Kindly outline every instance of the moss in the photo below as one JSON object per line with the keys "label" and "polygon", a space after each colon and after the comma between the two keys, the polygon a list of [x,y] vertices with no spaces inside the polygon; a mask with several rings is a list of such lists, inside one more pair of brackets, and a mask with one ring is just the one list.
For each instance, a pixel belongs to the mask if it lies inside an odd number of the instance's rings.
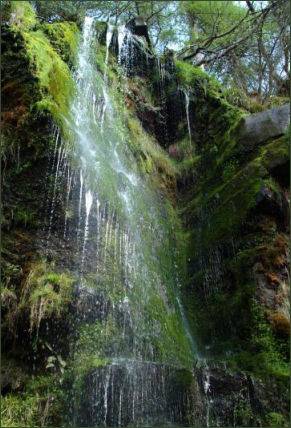
{"label": "moss", "polygon": [[277,166],[283,165],[289,162],[289,143],[287,135],[282,137],[271,142],[260,149],[260,155],[262,164],[268,169],[272,168],[273,165]]}
{"label": "moss", "polygon": [[42,31],[38,30],[33,32],[23,32],[23,36],[25,41],[27,55],[29,60],[33,75],[37,78],[40,89],[42,93],[42,99],[36,103],[36,107],[37,111],[49,111],[53,116],[59,125],[61,126],[64,119],[68,114],[70,100],[74,87],[72,78],[67,65],[62,60],[50,44]]}
{"label": "moss", "polygon": [[223,97],[231,104],[243,109],[248,112],[252,113],[256,113],[264,110],[268,108],[258,101],[257,100],[250,97],[241,89],[236,87],[229,87],[231,88],[224,89],[223,92]]}
{"label": "moss", "polygon": [[29,1],[19,1],[11,1],[11,13],[10,22],[13,29],[20,30],[29,30],[35,27],[37,23],[36,15],[32,6]]}
{"label": "moss", "polygon": [[176,61],[175,63],[178,82],[182,87],[187,88],[194,88],[198,83],[201,88],[202,86],[205,96],[209,91],[213,91],[213,93],[218,93],[220,89],[220,85],[215,79],[211,77],[199,67],[196,67],[184,61]]}
{"label": "moss", "polygon": [[42,25],[42,29],[43,31],[49,39],[52,45],[63,60],[71,66],[75,64],[76,57],[79,38],[80,36],[79,30],[76,23],[70,22],[57,22],[53,23],[47,23]]}
{"label": "moss", "polygon": [[25,227],[29,226],[30,227],[36,227],[38,224],[36,213],[20,206],[17,206],[15,210],[13,212],[13,221],[15,225],[22,225]]}
{"label": "moss", "polygon": [[176,170],[173,160],[172,162],[167,153],[158,145],[156,141],[147,134],[146,134],[138,120],[130,114],[127,118],[127,124],[130,136],[130,147],[138,161],[141,172],[150,176],[156,187],[158,187],[167,192],[175,187],[175,178]]}
{"label": "moss", "polygon": [[79,337],[75,345],[73,356],[69,368],[73,371],[74,375],[81,379],[94,369],[108,364],[109,360],[106,356],[107,352],[113,345],[116,346],[115,340],[121,335],[118,328],[114,321],[109,319],[104,323],[97,321],[95,323],[83,325],[78,332]]}
{"label": "moss", "polygon": [[[96,53],[96,64],[100,73],[104,75],[105,71],[105,64],[106,48],[105,46],[99,45],[97,50]],[[111,66],[110,69],[111,72],[108,77],[115,78],[116,76],[113,77],[112,75]],[[111,56],[110,57],[111,59]]]}
{"label": "moss", "polygon": [[[26,104],[29,104],[29,114],[23,115],[27,119],[33,111],[51,114],[60,127],[68,113],[70,100],[74,87],[74,83],[67,64],[63,61],[61,55],[73,58],[76,52],[78,32],[74,23],[68,23],[33,25],[37,23],[33,9],[29,2],[19,2],[15,2],[16,17],[18,13],[22,15],[26,18],[21,19],[18,24],[11,24],[10,29],[17,41],[16,46],[23,46],[19,54],[13,56],[18,60],[23,57],[23,64],[26,74],[29,67],[30,77],[26,82],[24,88],[29,85],[28,92],[22,90],[26,99],[20,104],[27,114]],[[48,39],[43,30],[45,30],[50,35],[52,42]],[[12,52],[8,51],[8,61],[10,60],[9,55]],[[9,62],[7,67],[12,67]],[[33,96],[30,94],[33,90]]]}
{"label": "moss", "polygon": [[241,403],[236,404],[234,410],[234,414],[235,426],[252,426],[254,421],[253,422],[254,413],[250,404],[243,401],[239,402]]}
{"label": "moss", "polygon": [[66,311],[71,300],[72,296],[74,279],[66,273],[62,272],[62,273],[55,272],[52,265],[47,265],[45,262],[41,261],[32,266],[24,287],[22,291],[22,295],[20,303],[20,309],[29,309],[30,313],[30,328],[32,329],[36,327],[38,330],[41,320],[52,316],[59,317]]}
{"label": "moss", "polygon": [[155,320],[156,324],[152,339],[151,339],[157,349],[157,353],[156,357],[159,362],[163,363],[188,367],[193,363],[192,358],[191,351],[188,339],[184,333],[184,327],[180,316],[178,306],[175,311],[173,310],[169,310],[161,297],[157,296],[152,296],[147,305],[145,317],[145,324],[151,325],[151,321]]}
{"label": "moss", "polygon": [[282,414],[280,413],[275,412],[271,412],[266,415],[266,426],[275,427],[288,427],[289,425],[287,418]]}
{"label": "moss", "polygon": [[36,426],[61,426],[63,421],[63,408],[66,395],[62,385],[64,377],[59,373],[47,375],[38,375],[30,379],[26,386],[26,395],[34,397],[38,404],[37,422]]}
{"label": "moss", "polygon": [[288,97],[271,95],[264,103],[264,109],[275,108],[273,107],[281,106],[290,102],[290,98]]}
{"label": "moss", "polygon": [[173,388],[179,390],[183,391],[188,390],[190,389],[193,383],[193,374],[190,370],[182,369],[174,372],[172,376]]}
{"label": "moss", "polygon": [[[207,212],[203,221],[204,225],[200,233],[199,246],[203,248],[209,247],[219,240],[224,239],[234,234],[243,222],[249,212],[257,204],[257,196],[264,183],[263,177],[267,176],[267,171],[257,162],[255,161],[236,173],[235,167],[232,165],[225,174],[226,181],[220,185],[216,185],[211,188],[207,182],[203,187],[208,189],[208,193],[203,191],[196,196],[184,209],[185,215],[193,215],[193,209],[202,210]],[[197,231],[193,230],[193,239]]]}

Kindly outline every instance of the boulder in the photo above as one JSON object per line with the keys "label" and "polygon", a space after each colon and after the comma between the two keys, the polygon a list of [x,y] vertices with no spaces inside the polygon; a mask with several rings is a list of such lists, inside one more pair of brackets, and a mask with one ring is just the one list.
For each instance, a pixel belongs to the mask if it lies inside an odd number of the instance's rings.
{"label": "boulder", "polygon": [[251,151],[260,144],[273,138],[279,137],[285,133],[290,122],[290,105],[287,104],[282,106],[274,108],[248,116],[242,120],[239,126],[237,138],[242,147],[242,151]]}

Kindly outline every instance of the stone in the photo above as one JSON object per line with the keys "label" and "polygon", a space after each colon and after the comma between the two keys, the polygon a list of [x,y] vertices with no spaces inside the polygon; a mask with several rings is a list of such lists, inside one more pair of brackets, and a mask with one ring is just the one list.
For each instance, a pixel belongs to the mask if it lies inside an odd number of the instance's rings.
{"label": "stone", "polygon": [[137,16],[129,21],[126,25],[126,29],[127,27],[131,32],[134,35],[145,38],[149,48],[151,47],[151,43],[148,32],[148,28],[147,24],[142,16]]}
{"label": "stone", "polygon": [[254,114],[242,119],[242,120],[238,128],[237,138],[243,152],[247,152],[251,151],[260,144],[269,140],[269,139],[278,137],[284,134],[286,131],[290,122],[290,105],[288,104],[278,107]]}

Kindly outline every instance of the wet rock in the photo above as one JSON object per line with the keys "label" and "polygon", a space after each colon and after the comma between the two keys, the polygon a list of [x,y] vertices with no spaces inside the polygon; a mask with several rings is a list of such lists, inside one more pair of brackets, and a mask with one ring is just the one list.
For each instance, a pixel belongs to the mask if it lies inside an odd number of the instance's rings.
{"label": "wet rock", "polygon": [[130,30],[132,34],[137,35],[135,36],[143,37],[146,41],[148,45],[149,49],[151,46],[151,42],[149,37],[148,28],[147,24],[142,16],[137,16],[129,21],[126,25],[126,28]]}
{"label": "wet rock", "polygon": [[98,320],[102,321],[106,319],[108,315],[110,307],[110,302],[104,296],[100,291],[88,287],[82,284],[78,284],[75,289],[74,293],[75,297],[73,305],[73,311],[77,319],[79,319],[81,322],[92,323]]}
{"label": "wet rock", "polygon": [[274,411],[283,412],[288,418],[288,409],[283,396],[278,399],[278,395],[282,394],[282,386],[278,385],[275,379],[271,378],[264,381],[256,380],[252,377],[242,372],[230,372],[223,364],[209,362],[209,366],[195,369],[194,379],[196,376],[200,386],[200,396],[204,402],[204,410],[208,426],[264,426],[264,422],[267,415],[270,411]]}
{"label": "wet rock", "polygon": [[106,44],[106,35],[108,28],[108,24],[105,22],[100,21],[96,21],[95,26],[97,38],[100,44]]}
{"label": "wet rock", "polygon": [[120,63],[123,67],[126,74],[129,77],[135,76],[146,77],[152,76],[156,65],[156,60],[151,49],[151,42],[148,33],[147,26],[140,16],[129,21],[125,26],[125,30],[119,29],[117,30],[123,32],[122,37],[118,38],[118,42],[121,46],[118,46],[118,54]]}
{"label": "wet rock", "polygon": [[[150,425],[155,425],[159,426],[165,422],[188,425],[198,421],[200,426],[205,426],[205,418],[203,414],[203,401],[199,393],[199,388],[195,387],[196,381],[190,371],[183,370],[157,363],[146,361],[139,361],[127,359],[115,359],[109,364],[100,367],[88,374],[85,384],[86,386],[78,406],[75,410],[78,426],[89,426],[105,424],[109,426],[125,426],[133,424]],[[185,384],[185,372],[190,381]]]}
{"label": "wet rock", "polygon": [[264,185],[259,191],[256,197],[256,210],[266,215],[270,215],[276,219],[279,226],[284,230],[288,227],[289,209],[288,202],[283,192],[276,192]]}
{"label": "wet rock", "polygon": [[237,137],[243,152],[247,152],[251,151],[260,144],[272,138],[278,137],[284,134],[288,127],[290,120],[290,105],[288,104],[271,109],[251,115],[243,119],[239,127]]}

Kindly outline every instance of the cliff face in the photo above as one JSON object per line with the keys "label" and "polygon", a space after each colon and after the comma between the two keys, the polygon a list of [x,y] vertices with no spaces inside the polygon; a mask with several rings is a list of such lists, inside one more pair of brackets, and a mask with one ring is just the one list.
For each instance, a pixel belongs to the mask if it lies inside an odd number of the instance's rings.
{"label": "cliff face", "polygon": [[[121,74],[115,54],[118,50],[116,34],[106,52],[106,24],[96,24],[99,45],[96,54],[96,66],[113,88],[128,133],[131,151],[143,176],[161,199],[171,220],[173,239],[164,245],[178,245],[177,263],[183,272],[182,297],[200,358],[196,368],[188,367],[189,345],[182,335],[180,321],[175,313],[164,311],[165,302],[172,298],[152,296],[147,312],[149,326],[153,317],[168,329],[159,331],[154,347],[154,357],[165,365],[154,371],[165,381],[168,406],[162,409],[169,418],[173,407],[179,403],[174,422],[189,423],[253,426],[283,426],[288,416],[289,337],[288,232],[289,169],[286,107],[245,117],[247,113],[228,103],[220,85],[199,69],[174,60],[170,52],[159,63],[147,47],[128,41],[126,46],[131,53],[131,63],[124,62]],[[70,175],[65,168],[59,177],[57,167],[67,160],[62,151],[57,152],[58,134],[66,135],[70,101],[75,92],[72,72],[76,63],[77,46],[80,35],[78,27],[71,22],[40,24],[28,4],[23,2],[12,13],[9,24],[4,22],[2,35],[3,93],[2,115],[4,120],[2,155],[3,218],[2,225],[2,394],[2,422],[8,426],[61,425],[65,423],[62,414],[73,414],[72,401],[79,412],[78,424],[95,422],[94,415],[87,414],[85,389],[99,380],[101,389],[107,377],[126,378],[128,366],[108,372],[106,354],[116,346],[116,337],[122,335],[113,319],[107,323],[112,301],[117,305],[119,293],[106,275],[114,250],[105,227],[108,249],[106,262],[100,270],[97,289],[91,294],[83,288],[77,273],[83,268],[89,285],[91,267],[95,262],[96,249],[92,241],[84,262],[76,253],[74,245],[78,228],[79,181],[72,177],[72,198],[67,200],[67,192]],[[187,367],[168,373],[167,364],[176,361],[177,357]],[[114,275],[122,285],[126,281],[122,268],[114,265]],[[115,214],[106,212],[104,216],[113,231]],[[115,416],[103,415],[110,425],[118,424],[118,410]],[[123,423],[130,422],[131,406],[124,404],[126,410]],[[105,319],[108,328],[105,342],[101,328]],[[165,282],[174,267],[166,263]],[[70,395],[72,377],[78,379],[73,386],[74,396]],[[127,396],[135,397],[128,384]],[[136,37],[146,37],[145,29]],[[173,352],[171,337],[177,346]],[[124,316],[121,308],[117,316]]]}
{"label": "cliff face", "polygon": [[[232,423],[252,425],[283,423],[280,414],[287,415],[289,343],[290,318],[289,311],[289,254],[288,245],[289,223],[289,161],[288,130],[290,109],[287,105],[251,115],[247,112],[229,104],[220,85],[199,69],[180,62],[173,63],[169,55],[163,63],[160,96],[159,100],[161,109],[156,115],[156,123],[161,123],[160,112],[164,118],[164,127],[170,135],[163,134],[161,143],[165,146],[177,169],[177,208],[183,221],[187,277],[183,289],[184,302],[199,349],[208,360],[210,377],[211,417],[213,422],[218,420],[223,426]],[[229,369],[244,372],[247,378],[233,378],[223,371],[225,378],[221,386],[220,364],[226,364]],[[140,112],[142,104],[146,104],[140,95],[135,97],[137,113],[148,129],[148,111],[144,115]],[[277,401],[267,394],[268,388],[276,392]],[[151,130],[159,140],[161,135],[152,124]],[[235,404],[235,395],[242,397],[240,405]],[[217,403],[217,396],[223,399]]]}

